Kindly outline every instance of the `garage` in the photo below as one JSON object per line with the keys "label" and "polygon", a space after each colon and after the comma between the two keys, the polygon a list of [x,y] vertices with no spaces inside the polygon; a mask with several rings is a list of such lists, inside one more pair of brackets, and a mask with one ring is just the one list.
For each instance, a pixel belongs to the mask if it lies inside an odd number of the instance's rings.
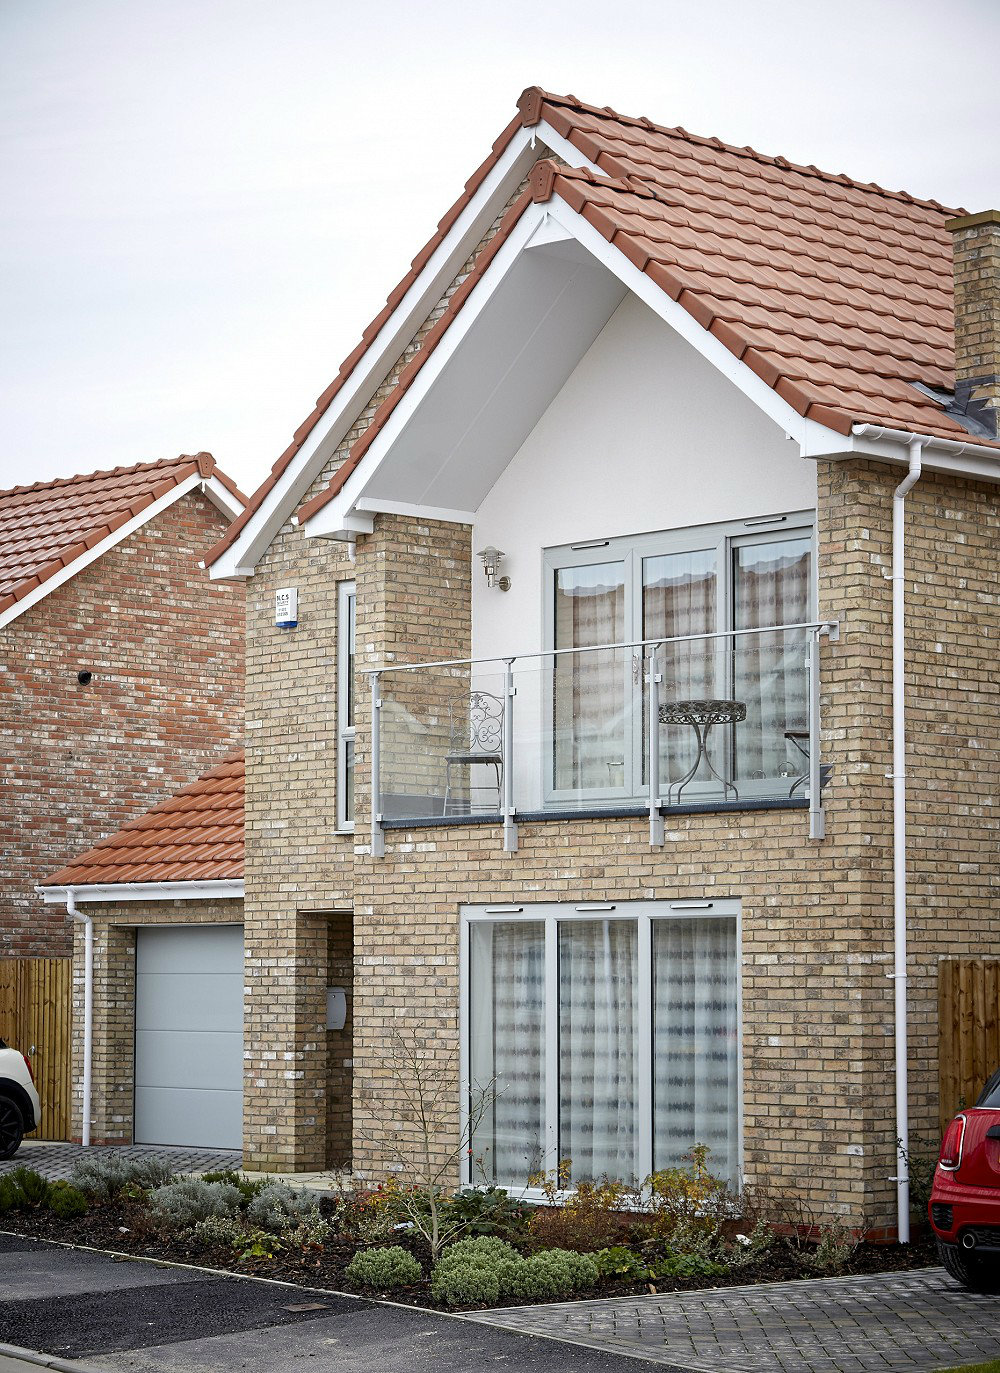
{"label": "garage", "polygon": [[139,929],[136,933],[135,1107],[134,1140],[138,1143],[240,1150],[242,1145],[243,995],[243,930],[237,925]]}

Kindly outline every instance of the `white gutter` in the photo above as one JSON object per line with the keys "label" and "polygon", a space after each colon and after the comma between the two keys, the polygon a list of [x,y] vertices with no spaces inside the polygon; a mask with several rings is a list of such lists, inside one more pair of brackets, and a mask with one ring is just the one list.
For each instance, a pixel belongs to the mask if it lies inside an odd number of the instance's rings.
{"label": "white gutter", "polygon": [[67,912],[71,919],[83,923],[85,927],[84,1033],[82,1128],[81,1144],[85,1147],[90,1146],[93,1023],[93,922],[91,916],[78,912],[72,890],[66,888],[65,899]]}
{"label": "white gutter", "polygon": [[905,498],[921,476],[923,438],[910,435],[909,440],[909,473],[894,491],[892,509],[892,699],[893,867],[894,967],[890,975],[894,982],[895,1104],[897,1148],[897,1235],[901,1245],[910,1241],[907,1027],[907,888],[906,851],[905,626]]}
{"label": "white gutter", "polygon": [[45,887],[39,886],[35,889],[47,904],[61,903],[71,897],[81,904],[134,902],[138,901],[242,899],[244,895],[244,879],[163,882],[86,884]]}

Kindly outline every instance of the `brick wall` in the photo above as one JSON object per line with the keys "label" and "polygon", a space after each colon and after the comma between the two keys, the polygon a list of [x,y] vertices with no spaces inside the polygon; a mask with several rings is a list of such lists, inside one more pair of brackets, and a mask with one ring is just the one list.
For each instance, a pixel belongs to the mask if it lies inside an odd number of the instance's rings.
{"label": "brick wall", "polygon": [[[191,492],[0,631],[0,956],[66,956],[72,945],[65,915],[57,906],[43,906],[33,889],[37,881],[196,777],[242,739],[244,588],[237,583],[211,582],[197,561],[225,529],[225,519],[202,494]],[[94,673],[88,687],[76,682],[81,668]]]}

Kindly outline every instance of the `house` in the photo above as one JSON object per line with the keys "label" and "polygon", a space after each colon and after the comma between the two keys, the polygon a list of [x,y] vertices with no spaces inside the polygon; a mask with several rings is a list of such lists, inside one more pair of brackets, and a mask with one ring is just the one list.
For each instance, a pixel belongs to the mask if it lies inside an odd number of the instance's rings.
{"label": "house", "polygon": [[[813,1214],[907,1237],[907,1151],[930,1143],[937,1125],[937,964],[943,956],[997,949],[997,597],[1000,214],[971,214],[533,89],[238,520],[206,558],[213,577],[247,582],[242,1142],[247,1167],[309,1169],[351,1157],[360,1177],[385,1173],[400,1120],[390,1044],[396,1029],[418,1036],[455,1102],[439,1148],[453,1147],[483,1083],[499,1087],[456,1180],[520,1185],[567,1157],[574,1176],[644,1177],[703,1142],[718,1173],[796,1196]],[[194,997],[197,944],[232,919],[183,860],[103,883],[102,849],[47,881],[47,901],[73,900],[93,916],[97,1017],[126,1014],[119,1042],[94,1041],[93,1129],[100,1138],[127,1129],[129,1016],[144,1026],[144,982],[128,973],[134,941],[161,940],[152,970]],[[328,988],[344,988],[347,1017],[327,1016]],[[187,1143],[209,1142],[190,1112]]]}
{"label": "house", "polygon": [[34,885],[73,851],[88,847],[161,799],[242,740],[243,597],[232,584],[211,582],[198,562],[245,505],[245,497],[206,453],[44,482],[0,492],[0,922],[0,957],[68,956],[72,949],[71,923],[60,908],[40,909]]}

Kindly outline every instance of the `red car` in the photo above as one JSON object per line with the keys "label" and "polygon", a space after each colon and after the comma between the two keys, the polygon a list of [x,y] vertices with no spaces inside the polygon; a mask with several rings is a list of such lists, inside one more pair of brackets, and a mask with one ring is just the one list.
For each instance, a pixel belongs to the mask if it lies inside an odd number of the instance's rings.
{"label": "red car", "polygon": [[942,1141],[929,1204],[930,1223],[937,1238],[940,1257],[948,1272],[966,1287],[979,1292],[1000,1292],[1000,1069],[988,1081],[974,1107],[962,1111],[949,1123]]}

